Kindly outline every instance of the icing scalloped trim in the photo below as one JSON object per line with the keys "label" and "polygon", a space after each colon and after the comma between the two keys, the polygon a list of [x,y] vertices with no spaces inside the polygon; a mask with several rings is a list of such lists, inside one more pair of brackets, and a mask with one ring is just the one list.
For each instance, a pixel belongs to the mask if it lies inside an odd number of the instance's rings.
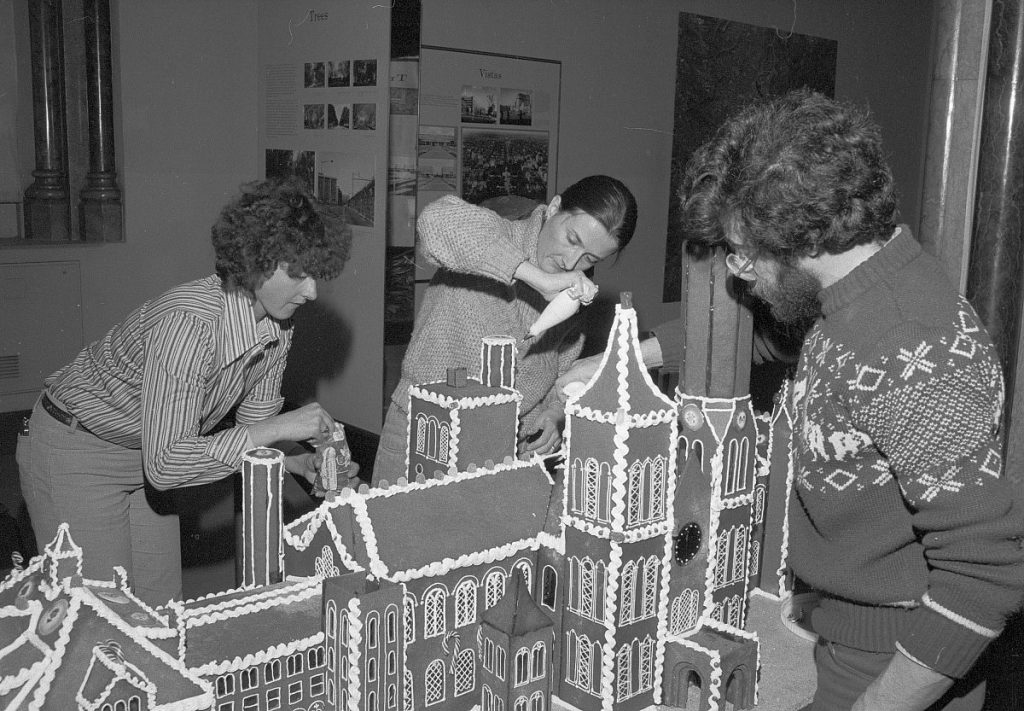
{"label": "icing scalloped trim", "polygon": [[575,403],[566,406],[566,413],[593,422],[607,424],[614,424],[623,418],[628,426],[632,429],[643,429],[677,419],[677,412],[675,408],[667,410],[653,410],[647,413],[639,414],[629,414],[621,415],[617,412],[611,412],[595,410],[589,407],[582,407]]}
{"label": "icing scalloped trim", "polygon": [[388,568],[381,559],[378,548],[376,535],[366,505],[366,497],[356,496],[349,497],[355,519],[361,531],[371,574],[379,578],[388,578]]}
{"label": "icing scalloped trim", "polygon": [[[430,385],[444,383],[444,380],[433,383],[410,386],[410,399],[414,397],[421,400],[446,408],[473,409],[500,404],[522,401],[522,396],[519,392],[501,387],[500,392],[484,396],[473,396],[456,398],[425,390]],[[470,379],[478,384],[482,384],[478,380]]]}
{"label": "icing scalloped trim", "polygon": [[290,585],[260,590],[254,590],[252,595],[223,601],[219,603],[199,608],[188,609],[182,608],[178,616],[188,629],[247,615],[281,605],[302,601],[321,594],[319,578],[307,578]]}
{"label": "icing scalloped trim", "polygon": [[430,578],[444,575],[454,570],[472,566],[488,564],[509,558],[524,550],[536,551],[540,545],[540,535],[536,537],[528,538],[498,547],[463,555],[456,559],[446,558],[440,561],[436,561],[424,567],[395,572],[388,575],[386,579],[395,582],[405,582],[421,578]]}
{"label": "icing scalloped trim", "polygon": [[615,642],[615,635],[617,628],[615,621],[618,616],[618,607],[616,603],[619,587],[618,582],[622,566],[622,548],[616,541],[610,541],[608,560],[608,565],[606,569],[605,600],[603,620],[598,621],[605,627],[605,636],[602,655],[601,676],[602,707],[603,711],[612,711],[615,705],[614,684]]}
{"label": "icing scalloped trim", "polygon": [[347,654],[349,662],[348,695],[348,711],[360,711],[362,670],[360,660],[360,651],[362,647],[362,632],[363,624],[361,616],[361,606],[360,601],[356,596],[349,600],[347,607],[349,638],[347,642]]}
{"label": "icing scalloped trim", "polygon": [[673,521],[668,518],[664,520],[627,530],[618,529],[613,525],[606,526],[595,524],[576,515],[570,514],[559,518],[564,525],[601,539],[608,539],[614,534],[620,542],[632,543],[660,536],[671,531]]}
{"label": "icing scalloped trim", "polygon": [[324,635],[322,631],[314,635],[289,642],[270,646],[258,652],[219,662],[211,662],[191,669],[192,673],[207,676],[219,676],[225,673],[237,671],[264,664],[275,659],[281,659],[297,652],[306,650],[324,642]]}

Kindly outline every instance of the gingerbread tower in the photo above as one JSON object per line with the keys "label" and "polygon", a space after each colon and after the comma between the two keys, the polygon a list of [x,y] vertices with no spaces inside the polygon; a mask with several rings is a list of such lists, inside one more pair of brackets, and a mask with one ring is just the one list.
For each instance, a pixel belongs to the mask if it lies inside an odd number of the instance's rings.
{"label": "gingerbread tower", "polygon": [[675,465],[676,415],[674,404],[657,389],[646,370],[639,352],[636,317],[628,292],[622,297],[600,368],[583,390],[570,398],[566,407],[565,570],[562,577],[567,583],[562,629],[562,671],[558,696],[578,709],[634,709],[662,703],[661,671],[665,653],[665,610],[672,545],[671,503],[675,495]]}
{"label": "gingerbread tower", "polygon": [[281,581],[283,576],[282,543],[282,474],[284,470],[284,455],[280,450],[264,447],[249,450],[244,456],[242,464],[243,510],[240,538],[241,559],[240,586],[247,589]]}
{"label": "gingerbread tower", "polygon": [[[490,336],[481,340],[480,379],[469,378],[465,367],[448,369],[446,380],[409,387],[409,433],[406,471],[393,474],[411,479],[449,474],[475,467],[489,467],[515,457],[516,434],[521,396],[515,389],[515,340],[507,336]],[[494,448],[493,432],[507,432],[507,437],[501,446]]]}
{"label": "gingerbread tower", "polygon": [[[679,412],[678,462],[679,476],[674,505],[674,564],[669,585],[669,632],[678,641],[669,660],[673,676],[699,679],[700,709],[713,708],[729,692],[738,709],[754,704],[757,666],[757,637],[743,632],[749,589],[752,517],[756,467],[756,429],[749,394],[752,329],[752,315],[738,300],[721,251],[702,261],[683,257],[682,311],[685,317],[684,356],[676,399]],[[737,689],[723,688],[722,680],[740,680]],[[685,696],[666,703],[685,703]]]}

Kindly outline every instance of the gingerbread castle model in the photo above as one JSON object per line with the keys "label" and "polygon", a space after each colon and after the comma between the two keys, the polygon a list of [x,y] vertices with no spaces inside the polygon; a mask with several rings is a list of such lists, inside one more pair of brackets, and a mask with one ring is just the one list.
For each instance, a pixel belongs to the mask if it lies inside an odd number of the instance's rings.
{"label": "gingerbread castle model", "polygon": [[[145,709],[374,709],[544,711],[553,705],[580,709],[721,708],[727,698],[739,709],[756,703],[757,636],[742,629],[753,560],[755,461],[755,425],[747,396],[678,393],[675,402],[659,392],[640,360],[635,313],[626,299],[618,308],[599,372],[568,404],[564,474],[553,481],[541,459],[517,460],[505,451],[514,438],[519,404],[506,374],[514,373],[514,349],[503,338],[484,343],[480,381],[455,373],[445,382],[413,388],[412,400],[408,473],[377,489],[343,490],[288,526],[280,525],[281,454],[264,448],[250,452],[242,469],[246,485],[243,587],[150,610],[130,593],[121,571],[112,583],[81,579],[80,554],[66,528],[40,556],[0,584],[0,708],[76,707],[106,711]],[[479,416],[487,421],[486,434],[469,436]],[[493,456],[479,449],[480,440],[496,442]]]}

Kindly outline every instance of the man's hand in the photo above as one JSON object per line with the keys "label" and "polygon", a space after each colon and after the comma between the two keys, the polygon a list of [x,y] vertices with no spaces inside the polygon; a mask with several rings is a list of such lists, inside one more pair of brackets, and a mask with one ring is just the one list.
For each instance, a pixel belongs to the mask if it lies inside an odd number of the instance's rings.
{"label": "man's hand", "polygon": [[851,711],[923,711],[944,694],[953,684],[953,679],[920,664],[897,650],[888,666],[883,672],[864,692],[852,707]]}
{"label": "man's hand", "polygon": [[546,455],[556,452],[561,446],[562,440],[561,432],[564,425],[564,412],[560,409],[552,407],[547,410],[537,418],[533,432],[529,433],[524,437],[520,438],[518,449],[520,456],[528,456],[533,454]]}

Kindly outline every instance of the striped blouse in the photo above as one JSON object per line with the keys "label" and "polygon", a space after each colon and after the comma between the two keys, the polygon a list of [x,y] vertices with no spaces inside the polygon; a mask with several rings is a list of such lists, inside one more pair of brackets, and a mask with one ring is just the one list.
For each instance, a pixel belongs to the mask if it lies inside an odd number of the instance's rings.
{"label": "striped blouse", "polygon": [[[243,453],[254,446],[245,426],[278,414],[283,404],[280,387],[292,338],[292,321],[278,322],[268,317],[258,322],[254,319],[251,295],[223,291],[219,277],[214,275],[175,287],[133,311],[101,339],[84,348],[71,363],[45,380],[49,393],[97,437],[126,448],[142,450],[145,475],[160,490],[212,482],[238,470]],[[208,434],[236,406],[235,427]]]}

